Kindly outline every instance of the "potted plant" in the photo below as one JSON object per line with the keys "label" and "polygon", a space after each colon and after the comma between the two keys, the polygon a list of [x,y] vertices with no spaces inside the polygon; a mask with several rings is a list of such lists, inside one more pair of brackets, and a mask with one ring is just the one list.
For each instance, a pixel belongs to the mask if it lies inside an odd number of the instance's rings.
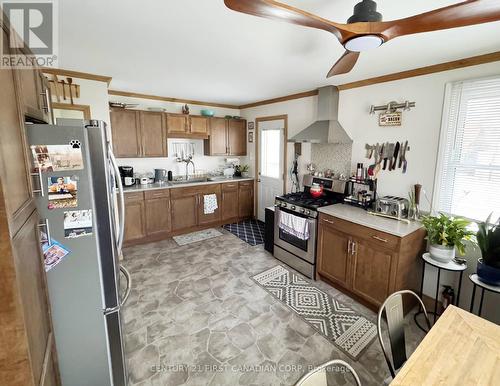
{"label": "potted plant", "polygon": [[432,258],[440,262],[446,263],[455,258],[455,248],[462,256],[465,251],[465,240],[473,240],[474,232],[468,229],[470,222],[462,218],[450,217],[441,213],[437,216],[424,216],[422,222],[427,232],[427,237],[430,243],[429,251]]}
{"label": "potted plant", "polygon": [[482,258],[478,259],[477,270],[478,278],[485,283],[491,285],[500,286],[500,218],[495,224],[491,224],[490,221],[492,215],[491,213],[485,222],[479,224],[479,228],[476,236],[478,245],[481,251]]}
{"label": "potted plant", "polygon": [[249,176],[249,165],[244,164],[246,165],[241,165],[240,168],[241,176],[244,178],[248,178]]}

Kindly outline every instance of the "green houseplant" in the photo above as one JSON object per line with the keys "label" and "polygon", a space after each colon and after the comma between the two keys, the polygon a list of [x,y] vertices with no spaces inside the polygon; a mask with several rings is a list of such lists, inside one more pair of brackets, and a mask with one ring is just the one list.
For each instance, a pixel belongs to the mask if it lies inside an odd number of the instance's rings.
{"label": "green houseplant", "polygon": [[240,168],[241,176],[245,178],[248,178],[249,176],[249,165],[245,164],[246,165],[241,165]]}
{"label": "green houseplant", "polygon": [[497,286],[500,285],[500,219],[494,224],[489,223],[493,214],[490,214],[486,221],[479,224],[479,228],[476,235],[478,245],[481,251],[482,257],[478,260],[477,269],[477,274],[480,280],[488,284]]}
{"label": "green houseplant", "polygon": [[455,258],[455,248],[462,256],[465,251],[465,240],[473,240],[474,232],[468,229],[470,222],[464,219],[456,217],[451,217],[441,213],[437,216],[424,216],[422,222],[428,234],[427,238],[430,242],[430,246],[429,250],[431,257],[440,262],[446,263]]}

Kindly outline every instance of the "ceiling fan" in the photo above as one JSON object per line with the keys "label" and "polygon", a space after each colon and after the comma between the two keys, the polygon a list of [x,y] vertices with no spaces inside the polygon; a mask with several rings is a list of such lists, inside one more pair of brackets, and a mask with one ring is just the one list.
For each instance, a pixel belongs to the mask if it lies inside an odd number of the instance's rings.
{"label": "ceiling fan", "polygon": [[354,67],[361,52],[378,47],[392,39],[400,36],[479,24],[500,20],[500,0],[469,0],[410,17],[386,22],[382,21],[382,16],[377,10],[377,3],[372,0],[363,0],[354,6],[354,15],[348,19],[346,24],[337,23],[320,17],[297,8],[272,0],[224,0],[227,7],[235,11],[253,15],[287,22],[313,28],[321,29],[334,34],[346,50],[342,57],[337,61],[329,72],[327,78],[337,75],[347,73]]}

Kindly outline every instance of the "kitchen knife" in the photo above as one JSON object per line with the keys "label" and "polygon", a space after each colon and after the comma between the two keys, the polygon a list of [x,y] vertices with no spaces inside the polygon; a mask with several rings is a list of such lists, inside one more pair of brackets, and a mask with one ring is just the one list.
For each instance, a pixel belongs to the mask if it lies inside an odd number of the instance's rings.
{"label": "kitchen knife", "polygon": [[393,155],[395,147],[395,145],[394,143],[390,143],[388,147],[388,169],[391,170],[392,170],[392,165]]}
{"label": "kitchen knife", "polygon": [[399,168],[401,168],[402,167],[405,160],[406,151],[408,146],[408,142],[407,140],[401,150],[401,154],[399,160]]}
{"label": "kitchen knife", "polygon": [[399,142],[396,142],[394,153],[393,163],[392,166],[391,170],[394,170],[396,168],[400,146],[401,146]]}
{"label": "kitchen knife", "polygon": [[390,146],[389,142],[386,142],[384,146],[384,153],[383,157],[384,157],[382,170],[386,170],[387,166],[387,161],[391,154],[389,148],[390,150]]}

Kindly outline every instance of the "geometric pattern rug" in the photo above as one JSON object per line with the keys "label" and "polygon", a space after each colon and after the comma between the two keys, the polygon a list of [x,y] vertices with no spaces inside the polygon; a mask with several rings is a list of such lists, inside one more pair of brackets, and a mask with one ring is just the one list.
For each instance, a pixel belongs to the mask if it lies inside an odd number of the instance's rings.
{"label": "geometric pattern rug", "polygon": [[353,359],[357,360],[365,349],[370,345],[377,335],[376,326],[353,310],[282,266],[276,266],[252,277],[255,281],[272,295],[290,308],[309,324]]}
{"label": "geometric pattern rug", "polygon": [[242,240],[253,246],[265,243],[264,240],[265,225],[263,222],[256,220],[248,220],[237,223],[223,225],[223,228],[227,230],[235,235]]}

